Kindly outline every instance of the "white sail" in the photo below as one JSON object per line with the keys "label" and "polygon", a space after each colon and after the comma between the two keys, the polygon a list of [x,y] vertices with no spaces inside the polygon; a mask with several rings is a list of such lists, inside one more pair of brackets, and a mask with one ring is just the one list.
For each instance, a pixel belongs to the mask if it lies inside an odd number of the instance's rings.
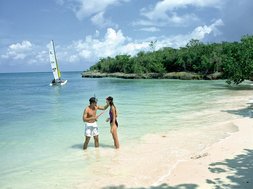
{"label": "white sail", "polygon": [[53,74],[55,80],[59,80],[61,76],[61,75],[58,65],[55,51],[54,44],[53,40],[52,39],[49,49],[49,54],[51,66]]}

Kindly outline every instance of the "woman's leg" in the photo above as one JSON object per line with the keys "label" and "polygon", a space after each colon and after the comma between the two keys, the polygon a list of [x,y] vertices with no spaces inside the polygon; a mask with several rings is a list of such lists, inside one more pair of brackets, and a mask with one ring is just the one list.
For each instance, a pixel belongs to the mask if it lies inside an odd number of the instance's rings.
{"label": "woman's leg", "polygon": [[114,145],[117,150],[119,147],[119,142],[117,132],[117,127],[116,126],[112,126],[111,131],[114,142]]}

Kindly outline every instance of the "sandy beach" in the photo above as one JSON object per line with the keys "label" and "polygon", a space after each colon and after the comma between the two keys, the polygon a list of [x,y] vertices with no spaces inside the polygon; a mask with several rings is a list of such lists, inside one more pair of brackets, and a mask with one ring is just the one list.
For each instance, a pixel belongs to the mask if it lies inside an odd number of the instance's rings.
{"label": "sandy beach", "polygon": [[[160,188],[173,189],[197,189],[228,188],[253,189],[253,122],[246,104],[247,99],[243,97],[250,97],[248,95],[240,97],[237,96],[222,102],[216,103],[224,103],[224,109],[207,112],[205,113],[210,121],[208,127],[201,127],[193,129],[184,128],[184,131],[178,130],[163,134],[150,134],[145,136],[138,145],[130,144],[128,147],[124,146],[119,150],[98,149],[95,153],[98,159],[97,165],[89,171],[96,176],[87,182],[81,182],[76,188],[96,188],[111,189],[115,188],[128,189],[156,189]],[[210,123],[221,116],[225,116],[233,112],[237,116],[227,121]],[[111,157],[111,162],[100,161],[104,156]]]}
{"label": "sandy beach", "polygon": [[176,188],[181,188],[180,185],[185,185],[185,188],[234,188],[249,189],[253,188],[253,137],[252,139],[253,131],[253,121],[249,118],[234,120],[233,123],[237,126],[239,130],[228,137],[212,145],[201,153],[195,156],[193,156],[188,160],[184,162],[179,163],[176,167],[171,173],[164,181],[167,184]]}

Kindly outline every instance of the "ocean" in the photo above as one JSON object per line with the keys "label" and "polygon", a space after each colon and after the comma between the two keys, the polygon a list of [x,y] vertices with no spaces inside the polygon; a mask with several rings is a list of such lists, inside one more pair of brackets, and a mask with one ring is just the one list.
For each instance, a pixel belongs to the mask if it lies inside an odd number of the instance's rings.
{"label": "ocean", "polygon": [[[107,176],[106,170],[121,151],[131,151],[148,139],[149,135],[161,135],[178,132],[199,130],[243,116],[248,116],[248,110],[243,108],[250,95],[252,88],[249,82],[244,82],[239,88],[229,87],[224,80],[210,81],[194,80],[190,81],[178,80],[131,80],[112,78],[82,78],[80,72],[62,72],[63,78],[68,80],[66,85],[59,87],[52,87],[48,85],[52,79],[52,73],[0,73],[0,178],[0,188],[16,188],[20,189],[35,188],[76,188],[86,182],[91,185],[94,175],[100,178]],[[84,124],[81,119],[84,109],[89,103],[89,98],[95,95],[98,99],[98,105],[105,105],[106,96],[112,96],[118,111],[119,128],[118,133],[121,147],[118,151],[114,149],[109,124],[105,121],[108,116],[108,110],[98,120],[100,136],[100,148],[95,150],[92,138],[86,152],[81,149],[84,141]],[[242,105],[242,111],[236,111],[232,105]],[[215,135],[209,141],[214,141],[219,134]],[[204,144],[199,150],[203,149],[208,144]],[[226,108],[231,108],[230,112]]]}

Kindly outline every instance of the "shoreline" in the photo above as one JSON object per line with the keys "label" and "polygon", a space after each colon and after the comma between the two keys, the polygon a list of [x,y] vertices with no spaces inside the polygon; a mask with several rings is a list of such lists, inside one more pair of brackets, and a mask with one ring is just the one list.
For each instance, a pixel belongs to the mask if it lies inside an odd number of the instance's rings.
{"label": "shoreline", "polygon": [[[97,179],[102,180],[100,183],[95,183],[95,179],[90,186],[82,184],[80,188],[86,186],[89,188],[112,189],[112,188],[116,189],[120,188],[125,189],[158,189],[163,188],[167,189],[186,188],[199,189],[228,188],[252,189],[253,185],[253,142],[252,138],[253,132],[253,124],[251,118],[241,118],[233,121],[233,122],[239,130],[235,131],[226,131],[226,136],[211,144],[206,146],[203,150],[186,153],[183,159],[170,159],[166,161],[162,158],[154,156],[151,152],[155,154],[160,151],[161,156],[166,155],[160,150],[164,150],[164,145],[159,149],[154,150],[155,144],[149,143],[144,145],[150,146],[152,150],[144,150],[147,156],[141,157],[138,155],[133,155],[130,159],[127,153],[116,152],[118,157],[113,160],[118,164],[113,167],[106,166],[109,177],[103,178],[98,175]],[[158,139],[165,136],[151,135],[152,139]],[[137,146],[137,150],[139,154],[143,154],[143,146],[139,149]],[[133,164],[136,168],[128,167]],[[100,173],[97,169],[92,171]],[[165,139],[171,136],[167,135]],[[163,143],[167,145],[167,141]]]}
{"label": "shoreline", "polygon": [[134,74],[130,74],[118,72],[112,73],[103,73],[96,71],[85,71],[81,73],[81,74],[83,78],[101,78],[110,77],[114,78],[131,79],[172,79],[191,80],[213,80],[222,79],[222,73],[218,73],[218,72],[211,74],[206,75],[189,72],[180,72],[160,73],[152,73]]}
{"label": "shoreline", "polygon": [[[248,166],[251,154],[253,158],[253,140],[251,139],[253,134],[253,122],[249,116],[244,117],[238,116],[233,116],[227,121],[219,121],[207,126],[194,128],[185,128],[165,133],[145,135],[138,144],[127,146],[122,146],[120,150],[112,150],[99,149],[98,154],[102,157],[109,157],[110,160],[105,162],[100,160],[90,171],[96,174],[96,179],[92,179],[85,183],[81,182],[76,188],[96,188],[109,189],[113,188],[132,189],[184,188],[189,188],[196,189],[221,187],[229,185],[236,188],[236,184],[245,187],[245,189],[251,189],[253,186],[253,173],[246,175],[244,179],[234,182],[234,180],[229,181],[227,177],[232,177],[236,170],[232,171],[219,166],[235,160],[243,155],[250,157],[244,162],[242,166]],[[225,116],[230,114],[228,110],[234,111],[238,110],[245,109],[247,96],[234,97],[218,102],[227,106],[216,110],[212,110],[201,116],[206,116],[215,114],[214,118],[218,116]],[[253,166],[248,168],[253,172]],[[189,118],[194,120],[195,116]],[[235,101],[235,105],[230,103]],[[189,121],[187,117],[186,121]]]}
{"label": "shoreline", "polygon": [[[234,121],[240,131],[233,133],[228,137],[217,142],[205,149],[198,155],[187,160],[179,163],[177,165],[166,178],[163,179],[162,182],[174,186],[184,183],[188,183],[191,185],[196,185],[196,188],[206,188],[204,189],[227,186],[230,188],[239,188],[248,189],[253,188],[253,158],[253,142],[252,138],[253,130],[253,123],[251,118],[242,118]],[[155,185],[161,183],[161,180],[159,183],[155,183]]]}
{"label": "shoreline", "polygon": [[[97,174],[95,180],[91,179],[89,183],[81,183],[76,188],[119,189],[117,188],[128,189],[148,189],[173,188],[212,189],[216,187],[232,186],[228,188],[237,188],[250,189],[253,187],[253,140],[251,139],[253,134],[253,123],[251,118],[241,118],[233,120],[233,124],[229,124],[230,121],[223,123],[216,127],[209,129],[205,127],[205,131],[216,132],[217,128],[221,128],[220,135],[217,141],[209,141],[203,149],[192,148],[188,151],[183,150],[178,154],[178,149],[165,147],[170,141],[180,140],[184,133],[180,136],[176,135],[175,139],[170,140],[176,132],[169,134],[161,135],[157,134],[146,136],[142,140],[138,146],[130,150],[123,147],[118,151],[111,150],[112,162],[116,163],[114,166],[106,165],[102,162],[97,162],[97,167],[90,171]],[[224,167],[231,161],[236,161],[236,158],[244,155],[249,157],[240,166],[245,167],[249,164],[252,165],[249,169],[250,174],[245,175],[243,179],[235,182],[227,180],[227,177],[238,177],[233,175],[236,171],[236,167],[231,171],[228,167]],[[99,156],[108,156],[108,153],[103,150],[99,152]],[[150,141],[157,141],[159,147],[154,143]],[[184,140],[181,146],[187,145]],[[238,176],[240,176],[240,171],[237,172]],[[233,168],[233,163],[229,166]],[[247,161],[252,158],[251,162]],[[238,185],[243,187],[235,187]],[[190,149],[189,146],[185,148]]]}

